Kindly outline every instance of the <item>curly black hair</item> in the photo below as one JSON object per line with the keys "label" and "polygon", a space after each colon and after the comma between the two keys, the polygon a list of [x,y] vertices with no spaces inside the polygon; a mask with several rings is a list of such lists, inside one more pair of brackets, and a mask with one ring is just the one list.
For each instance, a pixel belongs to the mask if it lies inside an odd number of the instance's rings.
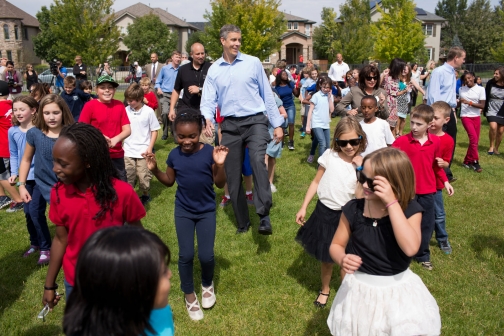
{"label": "curly black hair", "polygon": [[206,126],[206,121],[205,117],[201,114],[199,110],[192,108],[185,108],[181,110],[180,110],[176,117],[174,121],[174,130],[176,130],[178,124],[193,123],[197,123],[199,132],[200,134],[204,126]]}
{"label": "curly black hair", "polygon": [[[102,133],[96,128],[88,124],[78,122],[62,128],[59,137],[65,137],[76,145],[78,153],[84,163],[90,167],[86,170],[86,174],[91,183],[91,189],[97,202],[99,203],[101,210],[92,218],[95,220],[104,216],[107,211],[113,212],[113,206],[117,199],[117,194],[112,184],[112,178],[119,178],[119,174],[111,160],[107,143]],[[55,187],[58,202],[59,204],[58,188],[62,182],[58,182]]]}

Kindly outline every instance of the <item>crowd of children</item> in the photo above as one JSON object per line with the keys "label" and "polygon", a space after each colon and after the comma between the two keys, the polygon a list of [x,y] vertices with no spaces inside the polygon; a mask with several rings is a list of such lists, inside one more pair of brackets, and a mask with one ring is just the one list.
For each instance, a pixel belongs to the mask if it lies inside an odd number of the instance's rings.
{"label": "crowd of children", "polygon": [[[217,303],[214,285],[216,221],[215,187],[224,188],[226,183],[224,165],[229,149],[223,146],[212,146],[199,141],[205,121],[196,110],[180,110],[173,123],[177,146],[168,154],[166,172],[158,168],[154,147],[160,127],[155,111],[159,104],[147,77],[129,86],[124,94],[126,106],[114,98],[118,84],[109,74],[98,77],[95,96],[91,82],[83,81],[78,86],[74,77],[65,77],[62,95],[54,95],[43,84],[33,84],[30,96],[20,96],[10,101],[7,83],[0,81],[0,208],[10,205],[8,212],[24,210],[30,245],[23,258],[39,252],[38,265],[49,264],[43,294],[43,304],[52,309],[58,302],[56,278],[63,267],[66,304],[63,326],[67,335],[119,334],[124,335],[173,335],[174,329],[168,298],[170,287],[170,251],[160,238],[142,228],[141,219],[145,216],[152,176],[169,188],[177,183],[174,216],[179,252],[178,269],[187,312],[192,321],[204,319],[204,311]],[[273,84],[278,107],[287,122],[288,148],[294,150],[295,95],[301,100],[301,137],[312,134],[312,143],[307,162],[312,163],[319,146],[318,168],[295,219],[300,226],[295,238],[307,252],[321,262],[321,287],[313,304],[321,309],[329,304],[330,284],[335,263],[340,266],[342,283],[332,304],[327,322],[332,335],[349,335],[372,330],[399,335],[440,335],[441,322],[437,303],[419,277],[408,268],[413,259],[432,271],[429,242],[434,231],[440,249],[447,254],[453,252],[448,237],[443,199],[443,188],[450,197],[454,192],[443,169],[448,167],[453,155],[454,141],[442,128],[450,119],[451,107],[444,102],[414,106],[410,116],[410,133],[403,135],[401,123],[411,107],[406,99],[410,94],[397,94],[391,108],[395,114],[394,125],[377,116],[383,97],[368,94],[361,98],[357,117],[351,115],[340,119],[331,138],[330,127],[335,105],[357,83],[358,73],[348,72],[348,87],[342,90],[327,76],[320,76],[316,68],[306,67],[299,76],[283,67],[276,72]],[[460,93],[462,120],[471,141],[463,165],[481,172],[478,162],[479,113],[485,106],[485,91],[476,85],[475,73],[466,73]],[[271,126],[265,158],[272,192],[276,191],[274,180],[275,165],[282,152],[282,143],[274,138]],[[423,90],[411,81],[411,73],[397,66],[389,79],[395,91]],[[201,307],[194,286],[195,233],[201,270]],[[57,227],[52,241],[45,212],[48,204],[50,221]],[[319,197],[314,212],[307,218],[307,209],[315,194]],[[246,200],[253,202],[250,176]],[[254,173],[244,163],[244,176]],[[230,202],[225,190],[221,206]],[[138,181],[140,196],[134,191]]]}

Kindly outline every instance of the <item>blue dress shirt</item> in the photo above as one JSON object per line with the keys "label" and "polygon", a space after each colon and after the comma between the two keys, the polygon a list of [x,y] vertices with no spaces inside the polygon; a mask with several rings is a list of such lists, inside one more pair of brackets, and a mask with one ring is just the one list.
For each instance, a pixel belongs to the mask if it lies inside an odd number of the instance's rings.
{"label": "blue dress shirt", "polygon": [[246,54],[238,53],[236,59],[230,64],[221,57],[210,67],[203,87],[202,98],[200,106],[201,113],[209,120],[214,121],[214,115],[216,106],[220,107],[220,113],[222,117],[244,117],[266,112],[270,123],[275,128],[284,125],[284,119],[280,114],[275,101],[268,78],[267,78],[261,63],[258,58]]}
{"label": "blue dress shirt", "polygon": [[437,101],[443,101],[449,104],[452,108],[456,108],[457,104],[456,99],[456,83],[455,70],[452,66],[447,63],[433,70],[430,81],[427,91],[427,104],[430,105]]}
{"label": "blue dress shirt", "polygon": [[156,79],[155,85],[155,89],[161,88],[162,91],[167,93],[171,93],[173,90],[178,71],[180,67],[174,68],[171,62],[170,64],[163,66],[157,78]]}

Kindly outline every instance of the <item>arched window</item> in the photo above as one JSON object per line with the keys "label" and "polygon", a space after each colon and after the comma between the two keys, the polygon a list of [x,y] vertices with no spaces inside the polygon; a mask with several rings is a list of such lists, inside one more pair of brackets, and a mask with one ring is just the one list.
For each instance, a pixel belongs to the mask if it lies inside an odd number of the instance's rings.
{"label": "arched window", "polygon": [[14,28],[15,36],[15,40],[19,40],[19,29],[17,25],[15,25]]}
{"label": "arched window", "polygon": [[9,40],[10,38],[9,32],[9,28],[7,24],[4,24],[3,26],[4,34],[4,38],[5,40]]}

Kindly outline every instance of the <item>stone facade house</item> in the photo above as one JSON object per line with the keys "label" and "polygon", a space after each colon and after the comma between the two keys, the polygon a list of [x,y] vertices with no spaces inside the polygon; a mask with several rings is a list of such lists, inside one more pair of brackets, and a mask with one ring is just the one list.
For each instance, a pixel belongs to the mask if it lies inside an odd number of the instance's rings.
{"label": "stone facade house", "polygon": [[37,19],[5,0],[0,0],[0,57],[5,57],[14,62],[16,68],[24,68],[27,63],[40,64],[41,60],[35,55],[33,43],[33,37],[39,33],[39,23]]}
{"label": "stone facade house", "polygon": [[[127,26],[135,21],[136,18],[147,15],[151,13],[156,15],[160,18],[162,22],[166,24],[172,32],[178,32],[178,50],[184,53],[186,43],[189,37],[193,32],[198,30],[198,28],[185,21],[180,19],[164,10],[160,8],[152,8],[142,3],[138,3],[118,11],[114,15],[116,24],[119,28],[122,34],[127,34]],[[124,44],[121,39],[118,52],[121,59],[125,60],[129,49]],[[159,61],[163,62],[166,60],[161,60]]]}

